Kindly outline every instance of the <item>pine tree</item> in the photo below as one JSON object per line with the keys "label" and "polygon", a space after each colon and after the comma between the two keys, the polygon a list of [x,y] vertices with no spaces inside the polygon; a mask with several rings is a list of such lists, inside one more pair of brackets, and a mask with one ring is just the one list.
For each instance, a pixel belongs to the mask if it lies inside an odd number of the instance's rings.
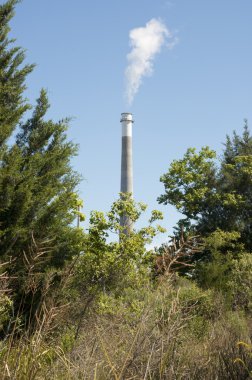
{"label": "pine tree", "polygon": [[7,38],[10,31],[9,23],[14,15],[14,8],[18,1],[16,0],[10,0],[0,6],[0,127],[0,151],[2,156],[4,149],[4,144],[11,135],[24,114],[29,107],[23,96],[24,91],[26,87],[24,83],[27,75],[33,70],[34,65],[23,65],[25,57],[24,51],[19,47],[12,46],[15,40]]}
{"label": "pine tree", "polygon": [[[60,272],[67,260],[80,253],[82,246],[83,236],[82,231],[73,225],[79,204],[79,200],[76,189],[81,177],[72,169],[70,161],[77,152],[77,146],[67,139],[66,131],[69,123],[69,119],[65,119],[55,122],[45,119],[49,104],[46,91],[42,90],[30,118],[24,122],[25,112],[30,108],[23,96],[26,76],[33,69],[33,65],[22,66],[25,57],[22,49],[10,46],[14,41],[8,39],[9,27],[9,22],[13,16],[17,0],[10,0],[0,6],[0,266],[9,276],[12,295],[14,315],[18,315],[23,318],[25,326],[41,306],[41,299],[43,292],[43,287],[48,287],[47,273],[54,273],[50,278],[49,282],[53,288],[60,279]],[[43,249],[43,255],[37,256],[38,260],[34,262],[33,252],[43,243],[48,241],[50,246]]]}
{"label": "pine tree", "polygon": [[[79,182],[79,175],[72,170],[70,163],[71,157],[77,153],[77,146],[66,140],[66,130],[68,126],[68,119],[55,123],[50,120],[45,122],[44,118],[49,106],[46,92],[42,90],[31,118],[21,125],[21,130],[17,137],[16,142],[9,151],[4,162],[6,177],[11,177],[12,183],[8,181],[3,182],[2,191],[7,206],[0,214],[2,237],[0,244],[0,249],[3,255],[7,253],[12,255],[26,246],[30,242],[31,234],[37,239],[55,239],[54,246],[58,253],[52,253],[53,263],[62,263],[66,257],[71,257],[69,243],[73,228],[71,224],[76,216],[76,212],[78,199],[75,188]],[[59,253],[57,247],[61,247]],[[14,242],[13,248],[10,248]],[[9,172],[13,173],[12,177]]]}
{"label": "pine tree", "polygon": [[[26,76],[33,70],[34,65],[23,65],[25,57],[23,49],[13,46],[15,39],[9,39],[8,36],[10,29],[9,23],[14,15],[14,8],[18,1],[16,0],[9,0],[0,6],[0,211],[2,212],[7,206],[8,196],[4,188],[12,188],[14,175],[19,159],[18,154],[14,149],[10,152],[7,145],[7,141],[12,135],[16,127],[29,107],[23,95],[26,88],[25,83]],[[1,224],[0,226],[0,239],[1,237]]]}
{"label": "pine tree", "polygon": [[248,250],[252,250],[252,239],[251,235],[252,229],[252,137],[249,131],[247,120],[246,119],[242,136],[238,136],[235,132],[232,138],[227,137],[224,154],[221,164],[219,185],[220,191],[224,194],[230,194],[231,204],[226,209],[226,225],[228,229],[238,230],[241,234],[241,238]]}

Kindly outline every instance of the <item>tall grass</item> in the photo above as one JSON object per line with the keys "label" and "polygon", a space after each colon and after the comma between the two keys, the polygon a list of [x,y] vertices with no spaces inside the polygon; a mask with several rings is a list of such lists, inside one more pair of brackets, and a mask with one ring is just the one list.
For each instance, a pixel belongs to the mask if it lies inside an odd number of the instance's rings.
{"label": "tall grass", "polygon": [[[98,313],[93,311],[86,319],[79,338],[67,355],[69,365],[68,371],[59,359],[51,370],[51,378],[60,379],[113,379],[117,380],[130,379],[224,379],[248,379],[248,373],[246,368],[251,368],[252,362],[244,347],[237,345],[238,340],[250,341],[250,333],[247,320],[243,314],[237,311],[233,312],[225,310],[221,297],[201,290],[194,286],[181,287],[177,283],[175,287],[170,280],[166,280],[154,291],[145,289],[145,299],[141,307],[136,313],[134,309],[129,311],[130,305],[123,302],[116,307],[116,313],[112,310]],[[237,357],[246,363],[246,367],[237,362]]]}
{"label": "tall grass", "polygon": [[[94,302],[88,303],[80,325],[77,309],[80,305],[79,300],[66,303],[66,299],[60,297],[60,290],[66,286],[71,274],[67,268],[63,274],[60,286],[51,292],[53,274],[49,272],[41,288],[40,274],[35,270],[38,251],[34,248],[31,255],[26,258],[28,277],[26,295],[36,294],[38,281],[40,285],[41,300],[33,312],[33,316],[25,326],[20,313],[11,318],[12,307],[7,274],[3,270],[1,282],[1,299],[0,306],[9,318],[9,324],[5,336],[0,342],[0,379],[23,380],[43,379],[68,380],[82,379],[99,380],[147,379],[238,380],[248,379],[252,368],[251,353],[245,348],[250,344],[252,320],[250,315],[236,309],[232,310],[226,306],[224,295],[212,290],[202,290],[191,281],[183,279],[171,274],[161,277],[158,283],[146,282],[145,286],[127,287],[124,291],[100,294]],[[241,341],[247,344],[236,344]]]}

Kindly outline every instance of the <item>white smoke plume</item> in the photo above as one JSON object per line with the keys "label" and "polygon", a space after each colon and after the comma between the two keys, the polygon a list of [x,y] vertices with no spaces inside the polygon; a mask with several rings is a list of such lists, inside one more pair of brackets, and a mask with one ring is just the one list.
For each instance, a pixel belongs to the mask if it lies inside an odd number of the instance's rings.
{"label": "white smoke plume", "polygon": [[131,104],[142,82],[142,78],[145,76],[150,76],[153,72],[153,62],[156,54],[160,52],[162,46],[166,44],[169,49],[173,48],[177,41],[163,22],[153,18],[143,27],[132,29],[129,34],[130,41],[130,45],[132,48],[131,52],[127,55],[128,65],[125,72],[126,80],[126,96],[128,104]]}

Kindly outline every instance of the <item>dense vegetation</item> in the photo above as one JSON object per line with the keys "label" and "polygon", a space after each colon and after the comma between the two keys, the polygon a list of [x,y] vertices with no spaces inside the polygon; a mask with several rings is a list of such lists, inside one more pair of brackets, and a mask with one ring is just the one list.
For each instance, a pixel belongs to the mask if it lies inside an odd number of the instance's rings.
{"label": "dense vegetation", "polygon": [[[107,214],[96,211],[91,213],[87,232],[75,224],[76,217],[83,217],[79,211],[81,204],[78,194],[79,175],[71,168],[71,159],[77,152],[77,147],[67,138],[68,118],[55,122],[45,117],[49,106],[46,92],[42,89],[35,106],[31,108],[24,96],[26,76],[34,69],[33,65],[24,65],[24,51],[8,38],[9,26],[17,0],[7,0],[0,8],[0,366],[2,379],[232,379],[246,379],[252,376],[252,348],[251,344],[252,308],[252,243],[251,238],[252,216],[252,138],[246,121],[242,136],[227,137],[222,157],[218,160],[215,152],[206,146],[197,153],[195,149],[189,149],[181,160],[174,160],[161,179],[164,185],[164,194],[160,195],[159,202],[173,205],[184,215],[176,227],[172,241],[153,250],[147,249],[154,236],[165,231],[157,222],[162,219],[162,214],[154,209],[147,226],[124,235],[119,218],[127,213],[132,223],[136,222],[147,207],[133,200],[129,194],[122,194]],[[30,108],[31,117],[26,116]]]}

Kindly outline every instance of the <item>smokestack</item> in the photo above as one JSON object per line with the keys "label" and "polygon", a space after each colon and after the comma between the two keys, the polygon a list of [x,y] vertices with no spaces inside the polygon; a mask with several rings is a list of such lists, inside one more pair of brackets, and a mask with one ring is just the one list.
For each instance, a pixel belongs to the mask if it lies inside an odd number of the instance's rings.
{"label": "smokestack", "polygon": [[[121,193],[133,193],[133,172],[132,149],[132,132],[133,118],[131,113],[122,113],[120,122],[122,126],[122,143],[121,166]],[[127,216],[122,216],[120,222],[121,226],[125,227],[125,233],[131,229],[131,222]]]}

